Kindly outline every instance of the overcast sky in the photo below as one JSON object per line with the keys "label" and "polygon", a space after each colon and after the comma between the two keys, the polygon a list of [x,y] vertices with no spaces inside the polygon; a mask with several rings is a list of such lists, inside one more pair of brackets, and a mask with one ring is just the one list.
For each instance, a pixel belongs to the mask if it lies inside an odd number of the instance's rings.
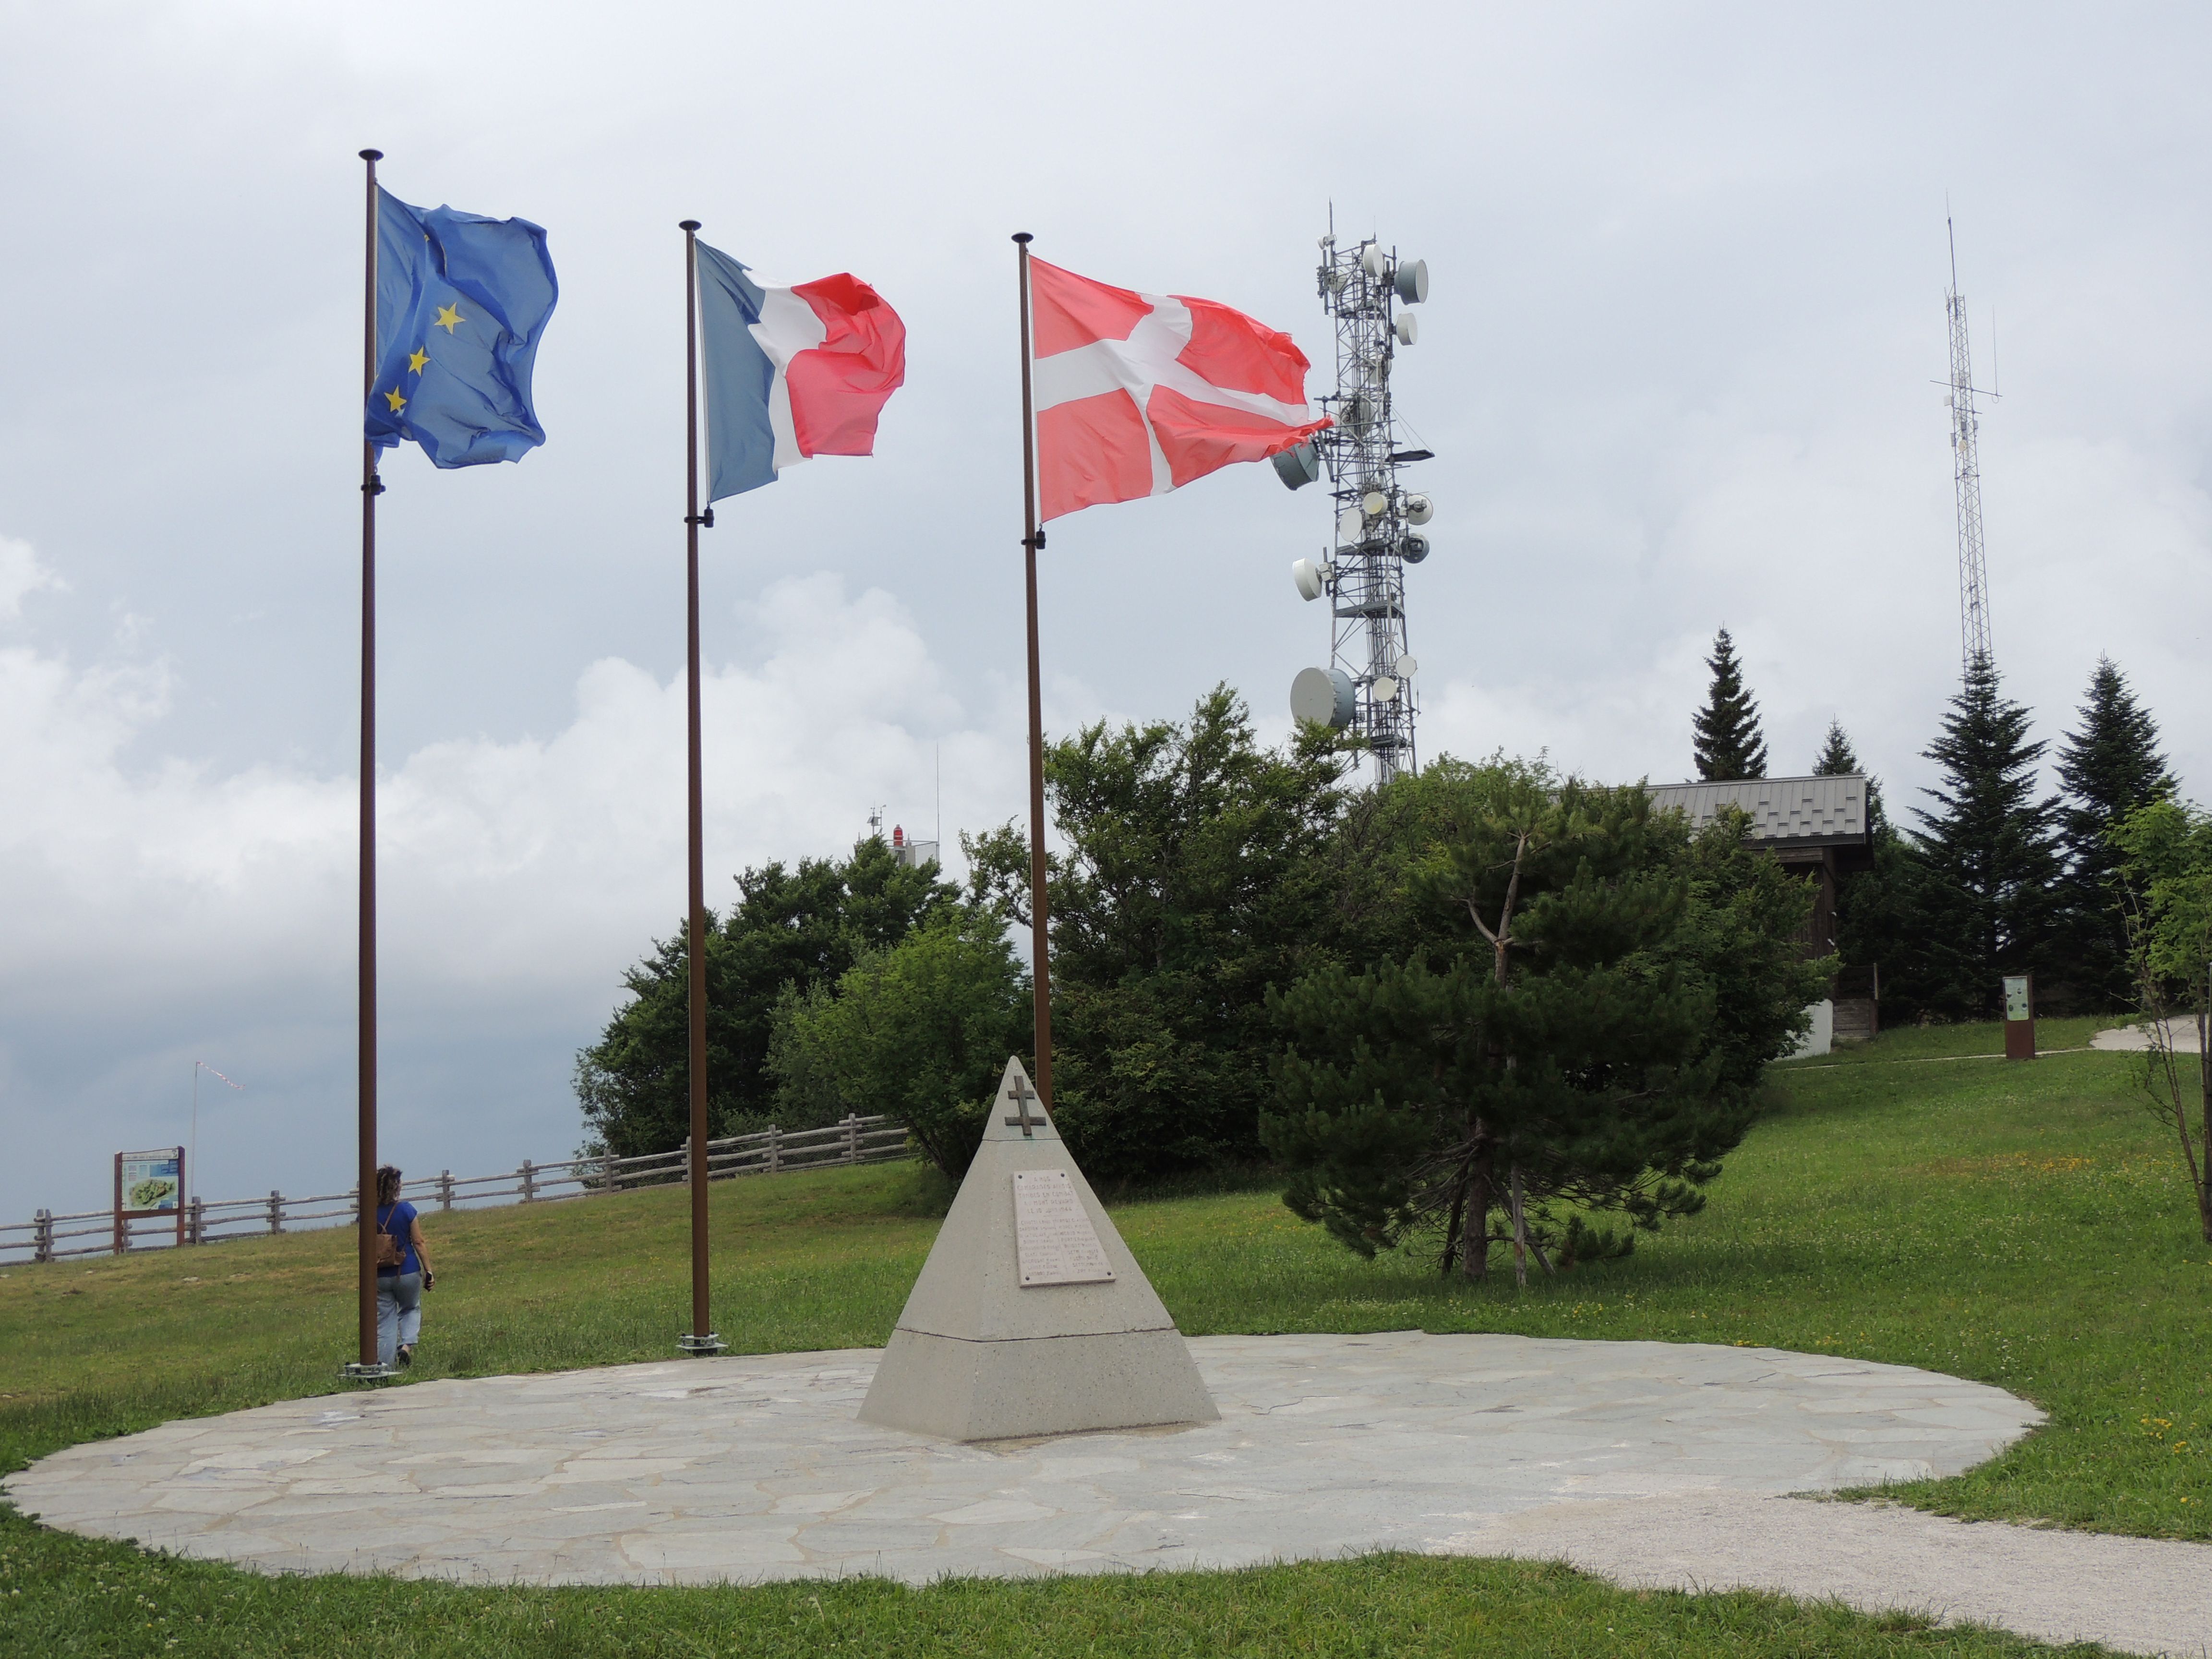
{"label": "overcast sky", "polygon": [[[1114,283],[1218,298],[1291,331],[1329,380],[1312,260],[1328,216],[1429,260],[1433,292],[1396,380],[1400,411],[1431,448],[1436,555],[1410,577],[1424,756],[1536,751],[1601,779],[1680,779],[1714,629],[1739,639],[1779,772],[1805,769],[1832,715],[1905,803],[1960,668],[1954,526],[1944,394],[1947,198],[1989,406],[1983,447],[1995,651],[2009,687],[2055,738],[2108,652],[2155,712],[2190,793],[2212,794],[2207,706],[2209,12],[2178,6],[1168,6],[41,5],[0,0],[0,1221],[106,1202],[112,1151],[185,1139],[195,1058],[246,1085],[202,1093],[200,1191],[336,1190],[351,1172],[362,164],[373,143],[396,195],[545,225],[562,289],[537,368],[545,446],[520,463],[439,475],[411,450],[388,465],[380,531],[386,1150],[414,1172],[476,1173],[569,1154],[581,1134],[568,1073],[618,999],[620,973],[683,908],[681,217],[772,281],[854,270],[906,318],[911,365],[870,460],[821,459],[723,507],[705,552],[710,902],[743,865],[847,848],[876,803],[915,828],[956,837],[1023,808],[1013,230],[1033,230],[1041,256]],[[1042,580],[1048,723],[1176,715],[1222,679],[1279,736],[1294,672],[1326,658],[1328,619],[1287,574],[1328,532],[1328,502],[1254,465],[1054,525]]]}

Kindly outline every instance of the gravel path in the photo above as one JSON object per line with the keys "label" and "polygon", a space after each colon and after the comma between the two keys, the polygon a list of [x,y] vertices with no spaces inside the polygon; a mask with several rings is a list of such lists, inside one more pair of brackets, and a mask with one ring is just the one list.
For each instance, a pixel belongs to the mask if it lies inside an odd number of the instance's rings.
{"label": "gravel path", "polygon": [[[2101,1051],[2145,1052],[2149,1048],[2148,1034],[2143,1024],[2138,1024],[2098,1031],[2091,1038],[2090,1048]],[[2197,1054],[2200,1050],[2200,1036],[2192,1018],[2167,1021],[2166,1028],[2169,1049],[2177,1054]]]}
{"label": "gravel path", "polygon": [[1996,1453],[2041,1420],[2037,1410],[1999,1389],[1912,1369],[1765,1349],[1397,1333],[1364,1336],[1207,1337],[1190,1344],[1224,1416],[1208,1426],[965,1446],[866,1426],[853,1416],[875,1368],[876,1351],[718,1358],[533,1376],[447,1381],[284,1403],[68,1449],[7,1480],[6,1495],[48,1524],[271,1571],[373,1571],[486,1583],[708,1582],[882,1573],[904,1578],[1239,1565],[1386,1549],[1561,1559],[1624,1583],[1751,1587],[1992,1623],[2049,1639],[2093,1638],[2131,1652],[2203,1654],[2212,1641],[2212,1547],[1942,1520],[1895,1507],[1817,1501],[1789,1495],[1960,1471]]}

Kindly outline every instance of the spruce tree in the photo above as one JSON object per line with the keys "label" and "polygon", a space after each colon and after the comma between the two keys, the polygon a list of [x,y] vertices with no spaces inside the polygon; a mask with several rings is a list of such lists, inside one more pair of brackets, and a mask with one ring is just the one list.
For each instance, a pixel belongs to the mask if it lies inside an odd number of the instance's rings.
{"label": "spruce tree", "polygon": [[[1832,717],[1820,751],[1812,768],[1813,775],[1867,775],[1840,721]],[[1886,826],[1879,781],[1869,775],[1866,804],[1868,826],[1870,833],[1879,834]]]}
{"label": "spruce tree", "polygon": [[1767,750],[1759,724],[1756,702],[1744,686],[1741,666],[1729,630],[1723,626],[1716,635],[1713,654],[1706,660],[1712,677],[1707,705],[1693,715],[1693,757],[1700,779],[1729,781],[1763,778],[1766,774]]}
{"label": "spruce tree", "polygon": [[2054,979],[2062,871],[2054,801],[2037,799],[2038,769],[2046,744],[2028,740],[2031,712],[2002,696],[2000,674],[1986,657],[1975,658],[1926,757],[1942,767],[1943,786],[1926,790],[1936,810],[1917,811],[1924,828],[1914,836],[1919,869],[1901,954],[1911,960],[1923,1006],[1955,1017],[1995,1018],[2000,1007],[2002,975],[2029,971]]}
{"label": "spruce tree", "polygon": [[2156,721],[2138,704],[2122,672],[2102,656],[2090,678],[2078,729],[2064,735],[2055,769],[2069,799],[2059,818],[2067,867],[2063,899],[2069,979],[2083,1005],[2110,1008],[2125,1003],[2132,994],[2124,905],[2118,878],[2122,857],[2108,837],[2123,819],[2140,807],[2170,796],[2177,787],[2159,750]]}
{"label": "spruce tree", "polygon": [[1812,768],[1813,775],[1844,775],[1859,773],[1860,764],[1854,749],[1838,720],[1832,717],[1824,738],[1822,748]]}

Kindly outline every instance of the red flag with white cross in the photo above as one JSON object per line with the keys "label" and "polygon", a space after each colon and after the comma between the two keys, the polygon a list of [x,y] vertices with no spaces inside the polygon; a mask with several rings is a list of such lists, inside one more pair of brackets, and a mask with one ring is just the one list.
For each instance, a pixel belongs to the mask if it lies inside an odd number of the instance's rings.
{"label": "red flag with white cross", "polygon": [[1163,494],[1234,462],[1260,460],[1295,446],[1332,422],[1307,403],[1304,381],[1310,364],[1289,336],[1218,302],[1186,296],[1147,295],[1102,283],[1030,258],[1031,341],[1041,521],[1092,506]]}

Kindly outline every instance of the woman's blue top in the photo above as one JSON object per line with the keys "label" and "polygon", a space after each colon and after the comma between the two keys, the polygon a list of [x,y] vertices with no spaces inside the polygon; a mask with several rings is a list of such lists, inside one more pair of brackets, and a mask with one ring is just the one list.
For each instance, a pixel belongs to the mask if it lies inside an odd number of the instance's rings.
{"label": "woman's blue top", "polygon": [[411,1203],[403,1200],[392,1206],[378,1206],[376,1215],[378,1229],[390,1233],[401,1242],[404,1252],[402,1262],[397,1267],[380,1267],[379,1278],[420,1273],[421,1265],[412,1242],[412,1230],[419,1212]]}

